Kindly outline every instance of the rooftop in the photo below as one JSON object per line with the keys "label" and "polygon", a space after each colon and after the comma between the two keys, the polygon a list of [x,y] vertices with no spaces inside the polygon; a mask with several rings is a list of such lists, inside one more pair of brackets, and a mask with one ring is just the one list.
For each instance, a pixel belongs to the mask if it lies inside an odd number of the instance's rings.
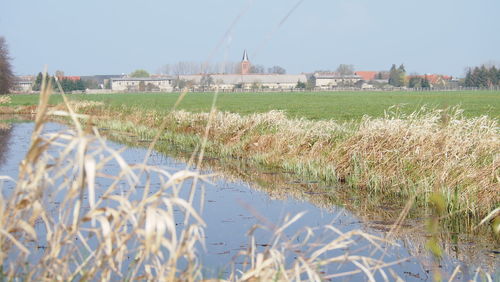
{"label": "rooftop", "polygon": [[173,77],[144,77],[140,78],[132,77],[122,77],[118,78],[111,78],[112,81],[163,81],[172,80],[175,78]]}

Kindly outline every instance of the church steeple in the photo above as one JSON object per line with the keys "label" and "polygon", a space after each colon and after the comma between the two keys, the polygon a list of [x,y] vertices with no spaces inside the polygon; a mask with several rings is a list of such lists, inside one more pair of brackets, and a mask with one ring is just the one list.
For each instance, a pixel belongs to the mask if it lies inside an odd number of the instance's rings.
{"label": "church steeple", "polygon": [[248,51],[244,50],[243,56],[241,64],[241,74],[244,75],[249,74],[250,72],[250,63],[247,52]]}
{"label": "church steeple", "polygon": [[247,52],[248,51],[244,50],[242,62],[249,61]]}

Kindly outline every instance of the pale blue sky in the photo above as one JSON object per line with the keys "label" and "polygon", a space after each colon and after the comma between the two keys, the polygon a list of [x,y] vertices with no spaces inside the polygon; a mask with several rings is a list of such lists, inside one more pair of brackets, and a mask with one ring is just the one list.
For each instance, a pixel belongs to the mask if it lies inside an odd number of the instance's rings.
{"label": "pale blue sky", "polygon": [[237,16],[244,13],[231,31],[230,36],[217,51],[213,61],[239,61],[244,48],[248,50],[251,62],[267,66],[280,65],[287,69],[288,73],[308,72],[320,69],[335,69],[340,63],[353,64],[357,70],[386,70],[393,63],[404,63],[408,72],[451,74],[455,76],[463,75],[465,67],[500,60],[500,0],[423,0],[417,1],[395,0],[305,0],[278,30],[277,25],[296,4],[297,0],[186,0],[181,1],[157,0],[132,1],[128,0],[0,0],[0,36],[5,36],[10,48],[14,70],[18,74],[32,74],[42,70],[46,63],[51,72],[59,69],[70,75],[113,74],[128,73],[140,67],[155,73],[163,64],[181,61],[206,61]]}

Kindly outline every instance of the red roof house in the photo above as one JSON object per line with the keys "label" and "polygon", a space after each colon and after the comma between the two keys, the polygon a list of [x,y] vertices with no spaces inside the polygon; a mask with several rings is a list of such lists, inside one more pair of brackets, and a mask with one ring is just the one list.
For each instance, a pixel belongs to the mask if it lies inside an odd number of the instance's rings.
{"label": "red roof house", "polygon": [[359,76],[363,79],[363,80],[368,81],[374,80],[378,72],[372,71],[358,71],[354,73]]}

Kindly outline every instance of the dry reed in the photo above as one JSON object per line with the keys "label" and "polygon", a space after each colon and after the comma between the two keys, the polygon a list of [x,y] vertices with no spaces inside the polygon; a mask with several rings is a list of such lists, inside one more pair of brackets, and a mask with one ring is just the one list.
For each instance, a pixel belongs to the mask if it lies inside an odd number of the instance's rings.
{"label": "dry reed", "polygon": [[11,97],[9,96],[0,96],[0,105],[4,104],[8,104],[11,103]]}
{"label": "dry reed", "polygon": [[[339,124],[334,121],[311,121],[303,119],[288,119],[283,112],[278,111],[242,116],[233,113],[217,112],[209,136],[211,153],[256,160],[266,165],[278,167],[330,181],[334,180],[348,183],[355,188],[405,198],[415,196],[424,203],[433,192],[438,191],[446,195],[449,211],[472,215],[478,218],[486,215],[500,204],[500,139],[498,121],[489,117],[465,118],[459,109],[432,110],[424,109],[409,115],[398,113],[388,113],[383,119],[366,117],[359,123],[349,123]],[[135,109],[124,109],[120,111],[104,108],[92,110],[100,116],[99,125],[146,136],[149,131],[154,132],[164,116],[154,112],[146,112]],[[175,111],[168,115],[167,131],[179,136],[202,136],[210,114]]]}

